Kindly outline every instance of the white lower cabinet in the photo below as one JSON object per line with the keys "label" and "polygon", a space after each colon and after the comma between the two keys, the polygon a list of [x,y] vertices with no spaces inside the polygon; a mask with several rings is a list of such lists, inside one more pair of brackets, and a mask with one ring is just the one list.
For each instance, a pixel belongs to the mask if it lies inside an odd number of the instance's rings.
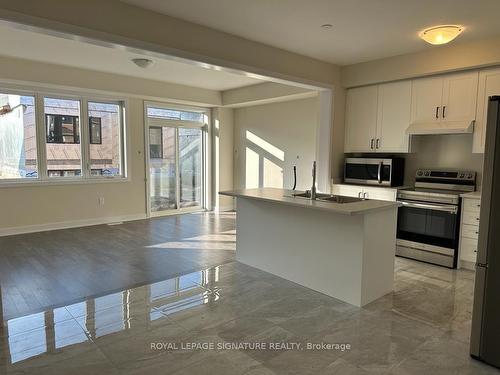
{"label": "white lower cabinet", "polygon": [[478,196],[474,197],[462,197],[462,210],[460,234],[459,256],[460,262],[460,266],[463,268],[474,270],[477,255],[478,243],[479,226],[480,204],[480,200]]}
{"label": "white lower cabinet", "polygon": [[398,188],[386,187],[375,187],[358,185],[342,184],[333,184],[332,189],[332,193],[335,195],[347,196],[352,197],[359,197],[367,199],[381,200],[388,201],[396,201],[397,193]]}

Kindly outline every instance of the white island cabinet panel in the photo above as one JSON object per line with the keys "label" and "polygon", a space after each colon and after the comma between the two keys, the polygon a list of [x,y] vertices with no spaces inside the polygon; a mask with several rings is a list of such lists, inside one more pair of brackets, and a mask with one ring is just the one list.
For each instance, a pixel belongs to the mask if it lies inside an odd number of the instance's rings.
{"label": "white island cabinet panel", "polygon": [[398,203],[394,202],[368,201],[341,204],[311,201],[300,198],[286,197],[286,191],[279,189],[253,189],[221,193],[237,197],[237,232],[236,259],[241,262],[260,269],[354,305],[363,306],[393,291],[397,212]]}

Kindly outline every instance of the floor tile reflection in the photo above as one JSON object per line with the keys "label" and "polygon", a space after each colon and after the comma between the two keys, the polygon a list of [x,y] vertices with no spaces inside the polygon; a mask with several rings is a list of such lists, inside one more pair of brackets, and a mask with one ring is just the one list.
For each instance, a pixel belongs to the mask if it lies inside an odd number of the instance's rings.
{"label": "floor tile reflection", "polygon": [[[403,259],[396,259],[395,291],[361,309],[237,262],[225,263],[154,283],[117,292],[39,313],[4,321],[0,333],[0,373],[5,374],[229,374],[263,375],[276,374],[499,374],[497,370],[469,358],[468,351],[473,285],[473,274],[468,271],[446,269]],[[234,343],[300,343],[301,347],[255,350],[251,348],[232,349]],[[344,345],[344,349],[306,349],[307,344]],[[214,348],[201,348],[184,345],[210,343]]]}

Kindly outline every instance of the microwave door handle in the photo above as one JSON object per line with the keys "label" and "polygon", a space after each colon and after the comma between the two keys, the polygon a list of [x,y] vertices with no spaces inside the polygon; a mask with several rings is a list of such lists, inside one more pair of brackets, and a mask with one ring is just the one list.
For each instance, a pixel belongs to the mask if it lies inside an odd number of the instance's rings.
{"label": "microwave door handle", "polygon": [[428,204],[418,203],[403,201],[399,201],[403,206],[417,208],[434,210],[447,212],[453,214],[457,214],[459,209],[455,206],[447,205],[438,205]]}
{"label": "microwave door handle", "polygon": [[378,183],[381,184],[382,182],[382,175],[381,177],[383,162],[379,162],[378,169]]}

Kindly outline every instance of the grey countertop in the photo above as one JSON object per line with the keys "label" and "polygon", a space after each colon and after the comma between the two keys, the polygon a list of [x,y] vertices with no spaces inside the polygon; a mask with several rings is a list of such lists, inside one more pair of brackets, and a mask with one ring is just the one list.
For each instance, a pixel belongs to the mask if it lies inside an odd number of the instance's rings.
{"label": "grey countertop", "polygon": [[398,202],[374,200],[367,200],[349,203],[340,203],[319,201],[317,200],[313,201],[308,199],[297,197],[292,197],[288,196],[294,191],[274,188],[261,188],[259,189],[243,189],[219,192],[219,194],[239,198],[251,199],[270,202],[274,203],[319,210],[328,211],[334,213],[349,215],[356,215],[368,213],[378,210],[391,209],[397,208],[400,204]]}

